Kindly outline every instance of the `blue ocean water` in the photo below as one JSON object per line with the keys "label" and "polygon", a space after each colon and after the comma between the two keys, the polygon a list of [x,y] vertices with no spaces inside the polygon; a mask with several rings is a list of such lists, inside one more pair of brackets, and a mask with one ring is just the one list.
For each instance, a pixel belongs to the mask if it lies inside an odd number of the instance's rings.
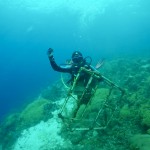
{"label": "blue ocean water", "polygon": [[89,55],[94,59],[118,57],[126,57],[129,55],[137,56],[146,55],[150,55],[150,13],[149,8],[150,4],[150,0],[103,0],[99,1],[93,0],[43,0],[45,1],[39,0],[0,0],[0,19],[1,17],[0,26],[0,118],[12,111],[19,109],[26,101],[39,94],[42,88],[52,84],[59,76],[59,74],[51,69],[46,53],[47,49],[51,46],[54,50],[54,54],[57,62],[62,63],[69,58],[74,50],[80,50],[85,56]]}

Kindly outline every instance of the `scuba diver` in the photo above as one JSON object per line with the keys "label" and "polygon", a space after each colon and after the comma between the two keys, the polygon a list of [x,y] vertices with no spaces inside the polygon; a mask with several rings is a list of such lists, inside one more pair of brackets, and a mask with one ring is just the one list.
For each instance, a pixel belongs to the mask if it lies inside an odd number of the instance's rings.
{"label": "scuba diver", "polygon": [[[84,58],[81,52],[77,51],[75,51],[72,53],[71,62],[65,66],[58,65],[55,61],[53,54],[53,49],[51,48],[49,48],[47,52],[48,57],[51,65],[54,70],[60,72],[67,73],[71,74],[71,79],[66,83],[71,83],[69,84],[73,85],[74,80],[76,77],[81,67],[82,67],[90,71],[99,72],[97,69],[92,66],[91,65],[92,60],[89,56]],[[79,100],[81,97],[82,93],[86,86],[90,78],[91,77],[84,73],[81,73],[79,78],[78,80],[78,84],[76,90],[75,89],[74,94],[76,94]],[[93,95],[94,92],[91,90],[94,89],[97,84],[97,80],[93,80],[91,86],[86,93],[80,102],[77,102],[77,108],[74,113],[73,116],[73,118],[75,118],[77,113],[79,109],[81,104],[85,104],[86,105],[89,101]],[[90,62],[87,62],[87,59],[90,59]]]}
{"label": "scuba diver", "polygon": [[63,66],[56,65],[58,64],[56,63],[53,55],[53,49],[51,48],[49,48],[47,54],[50,61],[50,63],[52,67],[55,71],[66,73],[70,73],[72,77],[72,81],[74,78],[74,76],[75,78],[78,72],[81,67],[84,67],[89,70],[94,71],[98,71],[97,69],[92,66],[91,67],[91,63],[88,63],[86,60],[87,57],[85,58],[84,59],[82,53],[78,51],[74,51],[72,54],[72,58],[70,63],[69,64],[71,65],[66,64],[66,66],[63,65]]}

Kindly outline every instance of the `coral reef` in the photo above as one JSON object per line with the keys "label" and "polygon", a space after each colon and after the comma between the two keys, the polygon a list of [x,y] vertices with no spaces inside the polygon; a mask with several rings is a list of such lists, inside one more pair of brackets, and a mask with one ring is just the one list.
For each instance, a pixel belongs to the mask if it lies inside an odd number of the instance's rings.
{"label": "coral reef", "polygon": [[141,121],[142,125],[144,125],[150,128],[150,105],[146,104],[142,105],[141,105],[140,109],[140,113],[142,121],[142,123]]}
{"label": "coral reef", "polygon": [[31,127],[35,125],[41,121],[47,121],[50,117],[51,119],[52,115],[51,113],[55,106],[52,102],[41,97],[39,97],[31,103],[26,106],[23,110],[22,112],[9,115],[1,125],[0,128],[0,141],[2,144],[3,149],[9,149],[11,146],[20,135],[23,130],[27,128]]}
{"label": "coral reef", "polygon": [[[4,150],[9,150],[13,145],[13,150],[30,150],[35,149],[39,150],[64,149],[93,149],[106,150],[110,149],[115,150],[117,149],[122,150],[130,149],[131,150],[150,150],[150,91],[149,93],[150,85],[150,58],[118,58],[120,59],[111,60],[106,62],[104,67],[101,69],[101,73],[125,89],[125,94],[120,100],[120,96],[117,90],[113,90],[111,95],[109,96],[110,87],[101,82],[87,110],[87,122],[81,122],[81,125],[89,125],[88,120],[92,120],[97,114],[101,106],[108,97],[108,102],[104,105],[109,105],[103,110],[98,121],[101,125],[105,125],[109,122],[105,130],[76,131],[68,132],[68,123],[73,124],[72,122],[63,122],[56,117],[66,93],[66,90],[62,86],[61,81],[57,81],[53,86],[50,86],[42,90],[40,97],[33,101],[21,111],[10,115],[0,126],[0,143]],[[72,104],[67,107],[69,111],[73,110]],[[77,115],[83,114],[80,112],[85,108],[82,106]],[[113,109],[115,110],[113,115]]]}
{"label": "coral reef", "polygon": [[39,123],[40,120],[44,120],[44,121],[48,119],[49,116],[50,118],[49,114],[50,115],[48,111],[50,111],[45,109],[47,108],[48,109],[49,106],[52,106],[51,102],[45,99],[41,98],[38,98],[40,99],[34,101],[25,108],[21,113],[19,117],[20,117],[20,125],[23,126],[28,127],[32,125],[34,125],[38,123]]}
{"label": "coral reef", "polygon": [[55,101],[59,100],[65,96],[66,92],[66,90],[63,85],[61,81],[59,80],[58,80],[55,82],[50,86],[49,86],[41,91],[41,96],[46,99],[48,100]]}
{"label": "coral reef", "polygon": [[135,135],[131,138],[130,142],[131,140],[131,144],[130,149],[133,150],[138,150],[136,149],[141,150],[149,150],[150,148],[150,135],[143,134],[145,135],[140,134],[139,135]]}

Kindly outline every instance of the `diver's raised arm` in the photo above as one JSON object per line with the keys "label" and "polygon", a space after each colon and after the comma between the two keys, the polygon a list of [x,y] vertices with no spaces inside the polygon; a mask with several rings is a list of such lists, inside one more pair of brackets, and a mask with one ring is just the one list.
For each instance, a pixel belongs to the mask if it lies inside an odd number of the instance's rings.
{"label": "diver's raised arm", "polygon": [[54,52],[52,48],[49,48],[47,52],[48,57],[51,65],[54,70],[60,72],[71,73],[71,67],[63,67],[56,64],[58,63],[56,63],[54,58],[53,53]]}

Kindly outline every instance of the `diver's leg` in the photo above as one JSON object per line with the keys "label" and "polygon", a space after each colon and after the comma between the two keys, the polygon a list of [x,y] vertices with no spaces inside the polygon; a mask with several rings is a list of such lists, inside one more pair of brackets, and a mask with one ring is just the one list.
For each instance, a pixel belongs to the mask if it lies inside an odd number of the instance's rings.
{"label": "diver's leg", "polygon": [[80,107],[80,97],[82,96],[78,96],[77,104],[77,108],[75,108],[75,110],[73,112],[72,118],[76,118],[77,113]]}

